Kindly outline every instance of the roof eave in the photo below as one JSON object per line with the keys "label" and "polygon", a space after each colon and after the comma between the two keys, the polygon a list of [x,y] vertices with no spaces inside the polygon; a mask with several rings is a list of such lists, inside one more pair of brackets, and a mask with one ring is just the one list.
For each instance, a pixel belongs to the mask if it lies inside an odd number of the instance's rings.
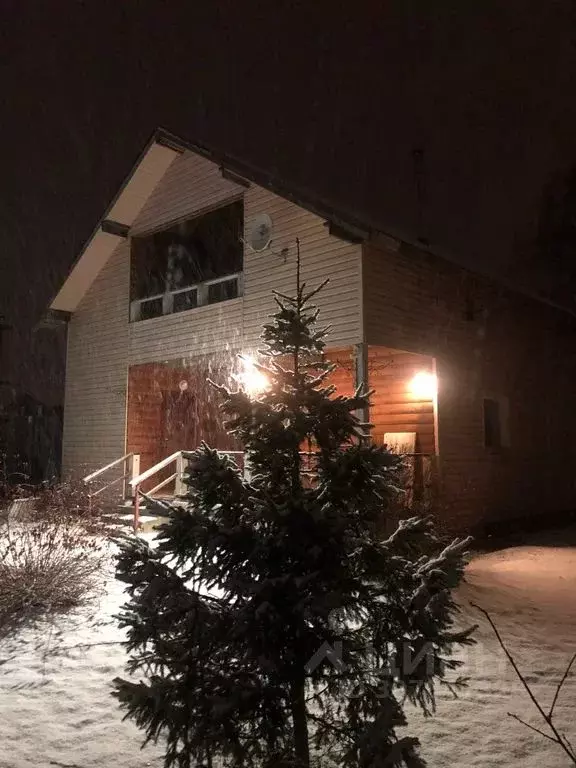
{"label": "roof eave", "polygon": [[[158,129],[152,135],[141,152],[101,218],[88,238],[78,256],[74,261],[65,280],[57,293],[49,303],[49,309],[73,313],[85,292],[117,245],[126,237],[135,217],[175,157],[185,151],[185,146],[165,131]],[[144,189],[139,195],[132,189],[132,202],[126,200],[139,176],[144,178]],[[146,172],[146,164],[156,148],[163,152],[163,158],[157,157],[150,172]]]}

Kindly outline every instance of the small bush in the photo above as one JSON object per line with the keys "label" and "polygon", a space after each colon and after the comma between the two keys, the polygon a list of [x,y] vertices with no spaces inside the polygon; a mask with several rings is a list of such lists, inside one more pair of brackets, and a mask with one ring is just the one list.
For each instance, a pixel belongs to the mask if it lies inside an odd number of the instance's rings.
{"label": "small bush", "polygon": [[59,483],[41,490],[36,495],[33,518],[35,520],[67,525],[72,524],[83,528],[88,534],[104,534],[106,530],[106,523],[104,515],[107,510],[101,496],[90,497],[87,486],[81,481],[76,480]]}
{"label": "small bush", "polygon": [[101,539],[88,535],[80,524],[57,524],[47,521],[42,521],[5,527],[0,538],[0,638],[32,618],[72,609],[85,603],[99,595],[103,582],[102,574],[107,554]]}

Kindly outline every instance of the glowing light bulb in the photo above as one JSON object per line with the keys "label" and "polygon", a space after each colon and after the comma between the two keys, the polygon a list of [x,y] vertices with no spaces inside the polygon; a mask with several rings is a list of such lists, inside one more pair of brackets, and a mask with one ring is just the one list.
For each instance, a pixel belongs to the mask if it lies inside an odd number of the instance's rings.
{"label": "glowing light bulb", "polygon": [[424,371],[417,372],[409,383],[409,392],[416,398],[423,400],[432,400],[436,397],[438,384],[436,375],[432,373]]}
{"label": "glowing light bulb", "polygon": [[241,358],[243,369],[236,377],[237,380],[246,393],[250,395],[255,395],[266,390],[270,385],[268,378],[256,365],[254,359],[248,356],[242,356]]}

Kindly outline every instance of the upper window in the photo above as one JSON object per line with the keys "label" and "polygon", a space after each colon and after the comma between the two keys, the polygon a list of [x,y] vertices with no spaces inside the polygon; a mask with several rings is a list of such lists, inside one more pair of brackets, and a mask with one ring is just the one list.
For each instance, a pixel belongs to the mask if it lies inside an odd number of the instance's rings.
{"label": "upper window", "polygon": [[175,225],[166,230],[142,237],[133,237],[131,243],[131,281],[130,286],[131,320],[140,320],[181,311],[234,298],[240,295],[243,258],[242,234],[243,228],[243,202],[238,201]]}

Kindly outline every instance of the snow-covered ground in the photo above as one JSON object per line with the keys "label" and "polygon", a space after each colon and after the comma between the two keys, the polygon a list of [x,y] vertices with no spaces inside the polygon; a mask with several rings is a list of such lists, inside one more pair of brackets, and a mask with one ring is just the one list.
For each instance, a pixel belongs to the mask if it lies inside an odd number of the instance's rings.
{"label": "snow-covered ground", "polygon": [[[466,618],[479,623],[478,644],[466,652],[465,673],[471,677],[469,689],[456,700],[446,693],[439,693],[437,717],[425,720],[416,712],[410,714],[410,733],[420,737],[430,768],[499,768],[564,768],[570,764],[560,750],[507,716],[510,711],[539,726],[536,714],[483,619],[469,604],[473,601],[488,609],[541,700],[550,704],[558,678],[576,647],[576,533],[562,536],[575,546],[521,546],[475,557],[468,568],[468,581],[458,595]],[[0,768],[41,768],[52,765],[67,768],[141,768],[161,765],[161,747],[150,747],[140,751],[141,733],[130,723],[121,721],[121,713],[110,695],[111,679],[122,673],[125,659],[119,640],[123,637],[111,619],[123,600],[120,584],[109,578],[106,595],[91,616],[80,615],[54,625],[26,631],[0,645]],[[576,691],[576,677],[568,680],[556,710],[557,721],[576,744],[573,704]]]}
{"label": "snow-covered ground", "polygon": [[150,746],[141,751],[142,734],[131,722],[122,722],[122,713],[110,694],[112,678],[123,674],[126,656],[120,643],[123,637],[113,618],[124,601],[123,585],[114,579],[111,566],[102,597],[91,609],[39,627],[20,632],[14,640],[0,642],[0,768],[42,768],[52,766],[71,768],[139,768],[162,765],[162,749]]}
{"label": "snow-covered ground", "polygon": [[[565,768],[571,764],[566,755],[556,746],[512,719],[507,713],[514,713],[542,730],[547,730],[507,661],[484,617],[470,606],[471,601],[488,610],[508,647],[540,702],[550,707],[559,680],[576,648],[576,546],[557,546],[559,541],[576,545],[576,531],[570,531],[553,537],[549,546],[519,546],[476,557],[467,568],[467,585],[460,590],[459,599],[465,618],[480,625],[476,636],[479,643],[465,652],[466,665],[462,671],[471,678],[469,687],[457,700],[443,692],[438,698],[437,717],[424,721],[417,715],[411,717],[411,731],[421,739],[423,755],[429,760],[430,768],[472,768],[476,766],[495,768]],[[576,694],[576,669],[565,683],[554,711],[554,722],[576,745],[576,722],[574,718],[574,705]]]}

